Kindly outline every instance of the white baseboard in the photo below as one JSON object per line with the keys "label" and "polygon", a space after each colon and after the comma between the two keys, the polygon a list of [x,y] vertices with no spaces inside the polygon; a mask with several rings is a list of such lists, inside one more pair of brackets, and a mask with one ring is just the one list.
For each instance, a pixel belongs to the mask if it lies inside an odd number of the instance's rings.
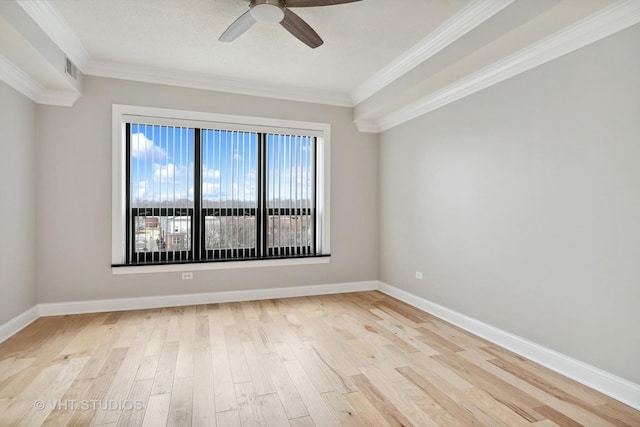
{"label": "white baseboard", "polygon": [[374,281],[331,284],[293,287],[159,296],[39,304],[0,326],[0,342],[4,341],[40,317],[48,316],[155,308],[217,303],[311,296],[377,290],[440,318],[557,372],[603,393],[640,411],[640,386],[629,381],[500,329],[382,282]]}
{"label": "white baseboard", "polygon": [[380,281],[378,290],[457,326],[548,368],[607,395],[636,409],[640,410],[640,385],[636,384],[605,371],[500,329],[405,291]]}
{"label": "white baseboard", "polygon": [[0,326],[0,344],[6,340],[39,318],[38,306],[34,306]]}
{"label": "white baseboard", "polygon": [[246,301],[279,298],[286,298],[376,290],[378,286],[378,281],[366,281],[364,282],[355,282],[319,285],[279,288],[187,294],[130,298],[96,300],[39,304],[39,316],[47,316],[101,312],[170,307],[204,304]]}

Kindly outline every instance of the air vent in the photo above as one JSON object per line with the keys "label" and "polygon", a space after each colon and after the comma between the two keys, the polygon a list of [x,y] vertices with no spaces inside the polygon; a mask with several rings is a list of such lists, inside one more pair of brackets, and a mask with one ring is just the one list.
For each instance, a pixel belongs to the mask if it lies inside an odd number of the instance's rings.
{"label": "air vent", "polygon": [[77,67],[68,59],[70,58],[66,58],[66,61],[65,72],[74,79],[77,79]]}

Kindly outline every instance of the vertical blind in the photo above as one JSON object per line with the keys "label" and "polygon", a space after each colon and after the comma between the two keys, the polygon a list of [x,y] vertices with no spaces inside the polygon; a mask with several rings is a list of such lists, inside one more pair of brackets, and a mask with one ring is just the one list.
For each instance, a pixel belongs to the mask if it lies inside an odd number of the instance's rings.
{"label": "vertical blind", "polygon": [[266,211],[268,216],[267,225],[267,254],[272,256],[304,255],[314,253],[315,191],[315,155],[315,138],[310,137],[285,135],[275,135],[269,134],[266,141],[267,160],[266,189]]}
{"label": "vertical blind", "polygon": [[205,259],[256,257],[256,239],[257,201],[258,133],[216,130],[202,130],[202,189],[203,211],[201,216],[204,220]]}
{"label": "vertical blind", "polygon": [[129,124],[128,129],[128,141],[130,163],[129,192],[130,208],[127,222],[130,227],[130,259],[133,263],[189,260],[191,258],[193,213],[195,205],[192,191],[194,179],[194,129],[179,127],[138,124]]}
{"label": "vertical blind", "polygon": [[170,126],[129,122],[126,126],[128,164],[127,169],[127,264],[233,260],[317,255],[316,222],[316,138],[312,136]]}

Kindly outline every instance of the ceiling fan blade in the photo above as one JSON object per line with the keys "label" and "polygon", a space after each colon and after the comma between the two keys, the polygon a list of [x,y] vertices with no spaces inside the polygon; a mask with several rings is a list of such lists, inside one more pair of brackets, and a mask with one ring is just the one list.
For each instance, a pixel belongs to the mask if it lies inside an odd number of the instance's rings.
{"label": "ceiling fan blade", "polygon": [[219,41],[225,42],[229,42],[233,41],[252,27],[256,22],[252,15],[251,15],[250,11],[248,11],[242,15],[228,27],[220,37]]}
{"label": "ceiling fan blade", "polygon": [[335,5],[354,2],[360,1],[362,0],[285,0],[285,5],[288,7],[307,7],[326,6]]}
{"label": "ceiling fan blade", "polygon": [[280,23],[284,28],[301,41],[310,47],[315,49],[324,43],[320,37],[313,29],[313,28],[297,15],[288,9],[285,9],[285,14],[284,18]]}

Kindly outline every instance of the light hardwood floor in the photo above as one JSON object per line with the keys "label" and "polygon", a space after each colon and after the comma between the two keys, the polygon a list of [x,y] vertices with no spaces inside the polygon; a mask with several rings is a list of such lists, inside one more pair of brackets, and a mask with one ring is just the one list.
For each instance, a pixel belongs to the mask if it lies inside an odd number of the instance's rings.
{"label": "light hardwood floor", "polygon": [[[41,318],[0,346],[0,426],[40,425],[171,426],[255,426],[325,426],[348,425],[373,426],[580,426],[640,426],[640,412],[378,292],[350,294]],[[37,410],[38,400],[45,408]]]}

